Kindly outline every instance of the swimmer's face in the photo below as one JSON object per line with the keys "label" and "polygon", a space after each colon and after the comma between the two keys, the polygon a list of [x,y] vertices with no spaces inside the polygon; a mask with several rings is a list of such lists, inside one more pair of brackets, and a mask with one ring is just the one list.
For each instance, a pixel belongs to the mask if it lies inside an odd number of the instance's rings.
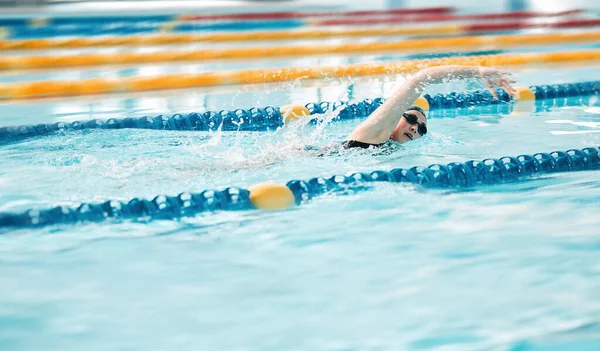
{"label": "swimmer's face", "polygon": [[392,140],[403,143],[423,137],[419,132],[419,128],[424,135],[427,129],[422,127],[426,127],[427,120],[425,115],[419,111],[415,110],[407,110],[397,125],[391,137]]}

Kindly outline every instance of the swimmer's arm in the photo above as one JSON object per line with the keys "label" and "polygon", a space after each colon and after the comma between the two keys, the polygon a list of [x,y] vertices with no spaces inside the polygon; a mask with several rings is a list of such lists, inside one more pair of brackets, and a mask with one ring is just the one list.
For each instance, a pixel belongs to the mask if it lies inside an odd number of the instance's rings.
{"label": "swimmer's arm", "polygon": [[392,95],[350,134],[347,139],[373,144],[379,144],[388,140],[403,114],[423,92],[428,85],[463,79],[481,78],[489,89],[493,90],[492,94],[497,94],[492,86],[497,85],[512,95],[515,91],[510,85],[511,80],[507,80],[502,76],[510,73],[490,68],[475,66],[466,66],[450,65],[426,68],[414,75],[404,84],[395,90]]}
{"label": "swimmer's arm", "polygon": [[394,91],[390,97],[380,106],[364,121],[357,126],[352,133],[348,136],[347,140],[353,140],[371,144],[379,144],[388,140],[403,114],[421,94],[425,87],[426,83],[420,76],[421,71],[407,81]]}

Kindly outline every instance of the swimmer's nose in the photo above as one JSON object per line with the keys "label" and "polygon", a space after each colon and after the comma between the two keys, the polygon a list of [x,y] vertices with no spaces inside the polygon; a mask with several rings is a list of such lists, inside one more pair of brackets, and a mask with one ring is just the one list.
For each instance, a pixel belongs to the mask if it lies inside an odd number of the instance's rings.
{"label": "swimmer's nose", "polygon": [[418,127],[415,125],[411,125],[409,129],[413,135],[415,135],[417,131]]}

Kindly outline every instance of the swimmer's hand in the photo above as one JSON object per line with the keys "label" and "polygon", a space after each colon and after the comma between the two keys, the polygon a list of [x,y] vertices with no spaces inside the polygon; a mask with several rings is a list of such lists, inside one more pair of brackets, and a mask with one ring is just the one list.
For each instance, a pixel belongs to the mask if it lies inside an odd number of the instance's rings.
{"label": "swimmer's hand", "polygon": [[510,85],[517,82],[507,77],[512,74],[509,72],[487,67],[479,67],[479,75],[482,81],[488,90],[494,98],[498,99],[498,94],[494,87],[496,86],[500,88],[506,92],[510,97],[514,97],[517,93],[515,89]]}
{"label": "swimmer's hand", "polygon": [[477,78],[481,79],[486,87],[495,98],[498,98],[498,94],[494,88],[496,85],[512,97],[516,95],[516,91],[510,84],[516,82],[508,77],[512,73],[488,67],[473,66],[447,65],[449,66],[437,66],[424,69],[418,72],[414,77],[413,83],[419,92],[423,91],[427,85],[432,84],[444,83],[464,79]]}

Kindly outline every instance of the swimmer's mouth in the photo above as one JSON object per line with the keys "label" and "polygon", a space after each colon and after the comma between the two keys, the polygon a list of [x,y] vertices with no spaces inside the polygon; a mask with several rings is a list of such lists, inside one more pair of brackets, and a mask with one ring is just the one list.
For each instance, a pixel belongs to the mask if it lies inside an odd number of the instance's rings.
{"label": "swimmer's mouth", "polygon": [[413,138],[410,134],[406,133],[404,133],[412,142]]}

